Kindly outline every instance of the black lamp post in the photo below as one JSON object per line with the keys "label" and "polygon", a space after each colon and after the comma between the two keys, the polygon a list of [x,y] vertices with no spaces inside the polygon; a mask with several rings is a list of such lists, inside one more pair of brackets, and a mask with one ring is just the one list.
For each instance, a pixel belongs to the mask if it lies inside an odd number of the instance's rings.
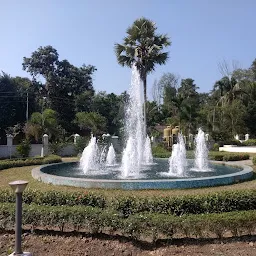
{"label": "black lamp post", "polygon": [[27,181],[17,180],[19,181],[14,181],[9,183],[10,187],[12,188],[16,195],[16,203],[15,222],[15,252],[12,254],[11,255],[21,256],[25,255],[30,256],[32,256],[32,254],[28,252],[22,252],[21,244],[22,226],[22,194],[26,187],[28,183]]}

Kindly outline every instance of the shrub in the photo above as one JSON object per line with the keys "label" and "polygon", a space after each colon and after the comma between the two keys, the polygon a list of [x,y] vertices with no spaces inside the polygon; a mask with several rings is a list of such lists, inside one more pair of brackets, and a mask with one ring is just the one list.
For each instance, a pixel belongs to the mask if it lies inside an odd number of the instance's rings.
{"label": "shrub", "polygon": [[[82,193],[77,192],[73,193],[53,191],[42,192],[42,191],[28,189],[23,192],[23,200],[27,205],[32,203],[40,205],[59,206],[63,205],[72,206],[79,205],[97,207],[101,208],[105,208],[106,204],[106,200],[103,195],[91,193],[86,191]],[[0,202],[11,202],[9,203],[15,202],[15,198],[11,190],[3,190],[0,194]]]}
{"label": "shrub", "polygon": [[154,157],[161,158],[166,158],[170,157],[171,153],[170,151],[169,151],[161,145],[159,143],[159,145],[152,147],[152,153]]}
{"label": "shrub", "polygon": [[218,143],[214,143],[213,147],[212,148],[213,151],[219,151],[219,147],[220,147]]}
{"label": "shrub", "polygon": [[[137,213],[159,213],[163,214],[181,216],[185,214],[198,214],[219,213],[235,211],[256,210],[256,190],[244,191],[238,191],[215,193],[204,195],[189,196],[167,197],[150,197],[122,196],[112,198],[107,201],[104,195],[98,193],[84,192],[85,193],[77,192],[74,193],[66,192],[49,191],[45,192],[27,189],[23,194],[23,199],[26,204],[31,204],[55,206],[72,206],[79,205],[96,207],[104,209],[105,208],[111,209],[117,212],[122,216],[126,218]],[[0,194],[0,203],[6,202],[15,203],[15,198],[11,190],[2,190]]]}
{"label": "shrub", "polygon": [[[32,204],[28,205],[24,203],[23,212],[23,224],[32,229],[39,227],[46,227],[52,231],[58,227],[60,231],[65,231],[65,226],[69,229],[77,230],[82,229],[92,233],[96,233],[107,232],[111,233],[115,231],[124,235],[135,239],[148,238],[155,242],[160,237],[161,239],[165,238],[180,237],[181,235],[187,237],[203,237],[213,234],[219,238],[223,236],[225,232],[229,232],[233,235],[244,234],[250,234],[256,229],[256,211],[240,211],[218,214],[183,215],[179,217],[171,215],[146,213],[132,215],[127,218],[123,218],[115,211],[108,209],[102,209],[95,207],[71,206],[40,206]],[[0,205],[0,229],[6,229],[15,228],[15,204],[6,203]]]}
{"label": "shrub", "polygon": [[155,153],[154,152],[153,157],[158,158],[169,158],[171,156],[171,152],[167,152],[163,153]]}
{"label": "shrub", "polygon": [[24,140],[18,145],[17,145],[16,149],[18,153],[20,156],[26,158],[24,157],[28,157],[30,152],[31,148],[30,142],[28,140]]}
{"label": "shrub", "polygon": [[49,150],[51,154],[55,154],[57,155],[62,150],[65,145],[64,143],[60,142],[51,142],[53,143],[49,143]]}
{"label": "shrub", "polygon": [[234,139],[229,139],[231,140],[227,140],[219,141],[218,144],[222,147],[224,145],[235,145],[239,146],[243,144],[238,140]]}
{"label": "shrub", "polygon": [[256,157],[255,155],[252,159],[253,164],[256,165]]}
{"label": "shrub", "polygon": [[221,161],[234,161],[245,160],[249,159],[249,154],[239,153],[235,153],[219,152],[209,152],[209,158],[210,160]]}
{"label": "shrub", "polygon": [[248,158],[250,157],[249,154],[225,154],[223,157],[223,161],[237,161],[250,159]]}
{"label": "shrub", "polygon": [[89,137],[80,137],[77,139],[77,143],[75,145],[75,150],[77,154],[81,154],[86,146],[87,146],[89,141]]}
{"label": "shrub", "polygon": [[247,146],[256,146],[256,139],[250,139],[248,140],[243,142],[242,145]]}
{"label": "shrub", "polygon": [[53,163],[57,163],[62,161],[60,156],[51,155],[43,158],[33,158],[14,160],[1,160],[0,163],[0,170],[6,169],[9,168],[26,166],[35,165],[39,165]]}
{"label": "shrub", "polygon": [[190,196],[168,197],[160,197],[144,198],[131,196],[114,198],[111,202],[111,208],[119,212],[122,216],[126,217],[133,214],[144,212],[167,214],[171,214],[179,216],[186,214],[196,214],[217,213],[234,211],[249,210],[256,210],[256,189],[251,191],[246,191],[228,192],[216,193],[205,195]]}

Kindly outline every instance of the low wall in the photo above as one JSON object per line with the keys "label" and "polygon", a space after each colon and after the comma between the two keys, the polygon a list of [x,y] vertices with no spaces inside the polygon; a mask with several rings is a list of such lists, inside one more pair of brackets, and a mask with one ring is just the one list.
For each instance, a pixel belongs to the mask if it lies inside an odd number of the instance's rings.
{"label": "low wall", "polygon": [[[0,145],[0,158],[8,158],[11,156],[9,155],[14,156],[18,155],[17,151],[16,149],[17,145],[13,145],[10,147],[6,145]],[[37,155],[41,155],[41,152],[42,144],[32,144],[31,146],[30,155],[28,156],[33,157]]]}
{"label": "low wall", "polygon": [[75,147],[74,144],[70,144],[66,146],[59,151],[61,152],[58,152],[58,155],[63,156],[72,156],[76,155]]}
{"label": "low wall", "polygon": [[244,153],[256,153],[256,146],[242,146],[228,145],[224,145],[224,146],[219,148],[219,151],[229,152]]}
{"label": "low wall", "polygon": [[[16,149],[17,145],[14,145],[10,147],[6,145],[0,145],[0,158],[10,158],[10,154],[13,157],[18,155],[17,151]],[[63,156],[71,156],[75,155],[75,149],[74,145],[68,145],[62,149],[58,154],[58,155]],[[29,156],[32,157],[41,155],[42,144],[31,144],[31,148]]]}

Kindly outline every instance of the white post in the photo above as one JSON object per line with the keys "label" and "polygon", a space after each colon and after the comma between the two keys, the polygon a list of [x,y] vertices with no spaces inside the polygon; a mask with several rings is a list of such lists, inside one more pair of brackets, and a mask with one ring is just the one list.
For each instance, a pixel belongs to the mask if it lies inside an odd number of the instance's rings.
{"label": "white post", "polygon": [[74,144],[77,144],[77,142],[80,136],[79,134],[75,134],[74,137]]}
{"label": "white post", "polygon": [[245,134],[245,141],[249,140],[249,134]]}
{"label": "white post", "polygon": [[209,134],[205,134],[205,140],[208,141],[209,141]]}
{"label": "white post", "polygon": [[48,137],[50,137],[46,134],[44,134],[43,137],[43,143],[41,151],[41,157],[43,157],[47,155],[48,155]]}
{"label": "white post", "polygon": [[7,144],[9,156],[10,160],[11,159],[12,153],[13,139],[13,135],[9,134],[7,134]]}

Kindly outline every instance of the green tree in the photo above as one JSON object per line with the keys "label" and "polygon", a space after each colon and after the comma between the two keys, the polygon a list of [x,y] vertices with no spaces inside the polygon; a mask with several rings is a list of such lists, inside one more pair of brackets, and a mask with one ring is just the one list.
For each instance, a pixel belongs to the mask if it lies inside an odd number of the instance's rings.
{"label": "green tree", "polygon": [[104,132],[106,128],[106,118],[99,114],[94,112],[88,112],[90,113],[83,112],[80,112],[76,113],[75,123],[78,125],[81,130],[89,131],[96,135],[100,134]]}
{"label": "green tree", "polygon": [[27,99],[27,92],[28,94],[29,109],[29,114],[34,111],[37,107],[34,97],[34,92],[32,89],[33,85],[31,81],[27,78],[16,77],[12,77],[3,72],[0,76],[0,133],[0,137],[5,138],[5,128],[13,126],[17,124],[17,123],[22,124],[26,121]]}
{"label": "green tree", "polygon": [[[147,76],[149,73],[154,71],[157,64],[161,65],[165,64],[168,58],[168,52],[163,52],[163,49],[171,44],[171,42],[167,36],[168,35],[158,34],[157,32],[157,28],[156,24],[152,21],[143,17],[134,21],[133,25],[129,27],[126,32],[127,34],[124,39],[122,44],[115,44],[115,51],[118,63],[123,66],[131,67],[134,63],[139,71],[142,82],[143,80],[144,96],[144,102],[147,103]],[[144,117],[146,121],[146,104],[144,104]]]}
{"label": "green tree", "polygon": [[113,134],[118,135],[119,131],[123,123],[124,113],[124,109],[122,113],[123,105],[123,100],[122,95],[118,96],[113,93],[108,94],[105,92],[98,92],[93,98],[91,104],[91,111],[94,112],[98,113],[106,118],[106,129],[112,136]]}
{"label": "green tree", "polygon": [[59,56],[57,50],[50,46],[39,47],[38,50],[33,52],[30,58],[23,57],[23,69],[27,71],[32,75],[35,80],[38,75],[40,75],[45,79],[45,83],[42,87],[43,96],[47,97],[47,101],[48,107],[56,111],[57,113],[58,123],[69,132],[73,132],[75,128],[70,120],[75,118],[76,103],[82,102],[78,100],[79,95],[87,91],[94,93],[92,82],[92,75],[96,68],[90,65],[82,65],[80,68],[73,65],[67,60],[59,60]]}
{"label": "green tree", "polygon": [[61,132],[62,130],[58,123],[57,118],[57,112],[51,109],[46,109],[42,112],[44,113],[36,112],[32,113],[31,117],[29,121],[26,125],[24,129],[25,132],[27,136],[33,136],[37,141],[40,136],[40,139],[43,135],[45,133],[49,135],[49,139],[56,139],[56,138],[60,139]]}

